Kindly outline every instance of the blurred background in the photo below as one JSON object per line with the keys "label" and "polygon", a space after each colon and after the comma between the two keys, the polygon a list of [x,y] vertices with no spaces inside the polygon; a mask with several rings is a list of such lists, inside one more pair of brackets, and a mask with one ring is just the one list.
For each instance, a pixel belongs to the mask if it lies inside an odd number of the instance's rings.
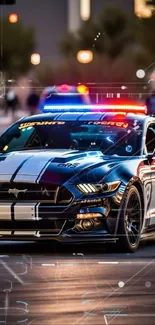
{"label": "blurred background", "polygon": [[0,41],[1,45],[0,56],[0,115],[8,119],[8,112],[5,99],[8,90],[13,90],[17,100],[15,106],[18,116],[22,116],[25,111],[28,96],[33,89],[39,96],[44,87],[59,84],[88,84],[93,101],[100,102],[105,98],[126,97],[144,100],[155,88],[155,0],[145,0],[45,0],[0,0]]}

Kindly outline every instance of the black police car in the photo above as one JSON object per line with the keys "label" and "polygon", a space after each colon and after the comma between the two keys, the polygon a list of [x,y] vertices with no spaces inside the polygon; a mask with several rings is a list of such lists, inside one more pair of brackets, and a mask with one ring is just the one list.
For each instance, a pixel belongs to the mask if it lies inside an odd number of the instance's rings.
{"label": "black police car", "polygon": [[16,123],[3,134],[0,139],[0,235],[2,239],[52,239],[63,242],[113,242],[118,244],[121,249],[131,252],[136,250],[141,239],[154,236],[155,228],[155,157],[154,153],[155,145],[155,119],[145,115],[145,107],[124,105],[112,106],[98,105],[90,107],[68,107],[56,108],[49,113],[24,118]]}

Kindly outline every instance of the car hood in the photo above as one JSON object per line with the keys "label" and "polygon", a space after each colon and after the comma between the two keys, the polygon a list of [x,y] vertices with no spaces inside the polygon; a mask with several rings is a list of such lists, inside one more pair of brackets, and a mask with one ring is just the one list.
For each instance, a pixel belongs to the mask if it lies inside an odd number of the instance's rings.
{"label": "car hood", "polygon": [[[120,158],[115,156],[111,157],[105,156],[100,151],[94,152],[91,151],[83,152],[72,150],[28,150],[30,151],[13,152],[0,155],[0,182],[4,181],[9,182],[31,182],[44,183],[63,184],[66,182],[78,182],[78,180],[82,179],[84,175],[88,175],[87,181],[89,181],[89,175],[92,175],[91,178],[94,177],[94,181],[99,181],[98,177],[102,177],[108,173],[115,166],[119,164],[123,158]],[[98,175],[93,171],[101,170],[101,175],[97,176]]]}

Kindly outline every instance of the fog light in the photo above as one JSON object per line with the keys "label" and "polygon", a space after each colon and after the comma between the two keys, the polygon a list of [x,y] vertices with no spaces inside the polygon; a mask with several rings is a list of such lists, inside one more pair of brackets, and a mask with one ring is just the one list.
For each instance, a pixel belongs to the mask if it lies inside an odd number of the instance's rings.
{"label": "fog light", "polygon": [[79,220],[84,219],[90,219],[95,218],[102,217],[102,214],[100,213],[83,213],[81,214],[77,214],[77,219],[81,219]]}
{"label": "fog light", "polygon": [[92,220],[83,220],[82,223],[82,228],[87,231],[89,231],[93,229],[94,227],[94,221]]}

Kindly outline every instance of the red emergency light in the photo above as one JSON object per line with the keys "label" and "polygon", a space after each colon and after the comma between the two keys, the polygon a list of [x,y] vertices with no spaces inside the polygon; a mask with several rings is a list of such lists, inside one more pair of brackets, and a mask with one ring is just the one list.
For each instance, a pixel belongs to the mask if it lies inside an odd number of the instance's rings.
{"label": "red emergency light", "polygon": [[68,111],[73,112],[71,111],[78,112],[82,111],[87,112],[106,112],[104,113],[111,112],[117,112],[115,113],[120,114],[124,113],[126,114],[128,113],[141,114],[145,114],[147,113],[147,109],[146,106],[142,105],[118,105],[107,105],[109,104],[103,105],[79,105],[74,105],[76,104],[70,105],[72,104],[66,105],[56,105],[53,104],[49,105],[45,105],[44,108],[45,111]]}
{"label": "red emergency light", "polygon": [[69,92],[72,88],[72,87],[66,84],[62,84],[64,85],[57,86],[57,90],[61,92],[65,92],[63,93]]}

